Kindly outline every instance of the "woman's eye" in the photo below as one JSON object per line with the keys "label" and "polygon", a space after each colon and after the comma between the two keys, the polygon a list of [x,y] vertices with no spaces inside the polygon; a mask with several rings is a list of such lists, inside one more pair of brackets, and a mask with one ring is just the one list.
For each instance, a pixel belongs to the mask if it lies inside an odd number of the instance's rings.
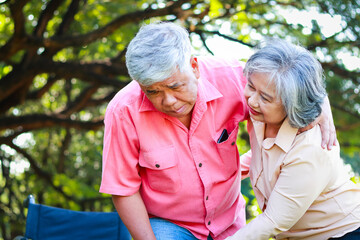
{"label": "woman's eye", "polygon": [[260,94],[261,98],[262,99],[267,102],[270,102],[268,101],[270,100],[265,97],[261,95]]}

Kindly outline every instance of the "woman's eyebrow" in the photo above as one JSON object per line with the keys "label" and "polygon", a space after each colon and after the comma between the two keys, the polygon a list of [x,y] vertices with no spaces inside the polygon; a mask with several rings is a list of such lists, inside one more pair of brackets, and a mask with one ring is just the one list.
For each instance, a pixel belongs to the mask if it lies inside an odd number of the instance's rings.
{"label": "woman's eyebrow", "polygon": [[270,100],[273,100],[273,97],[265,92],[261,91],[260,90],[261,94],[266,95],[264,96]]}
{"label": "woman's eyebrow", "polygon": [[[264,96],[270,100],[273,100],[274,98],[274,97],[270,95],[263,91],[261,91],[260,90],[261,94],[266,95]],[[251,80],[249,76],[248,81],[250,84],[250,85],[254,86],[253,82]]]}

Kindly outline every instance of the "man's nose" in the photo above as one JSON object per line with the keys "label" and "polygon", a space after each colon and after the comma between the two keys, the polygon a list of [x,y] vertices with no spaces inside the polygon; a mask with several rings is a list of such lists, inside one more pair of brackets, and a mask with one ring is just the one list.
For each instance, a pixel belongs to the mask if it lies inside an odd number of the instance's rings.
{"label": "man's nose", "polygon": [[170,106],[174,104],[177,100],[175,96],[173,94],[169,93],[164,93],[163,101],[163,105]]}

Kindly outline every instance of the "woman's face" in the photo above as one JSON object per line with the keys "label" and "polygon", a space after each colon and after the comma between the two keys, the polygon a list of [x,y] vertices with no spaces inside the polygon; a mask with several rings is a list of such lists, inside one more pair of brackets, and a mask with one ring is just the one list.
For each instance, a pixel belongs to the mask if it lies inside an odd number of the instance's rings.
{"label": "woman's face", "polygon": [[271,126],[279,128],[286,116],[285,110],[279,96],[276,95],[275,84],[272,82],[269,84],[268,74],[264,73],[254,73],[249,76],[248,81],[245,88],[244,94],[248,105],[250,109],[250,115],[254,120],[264,122],[267,126],[267,127]]}

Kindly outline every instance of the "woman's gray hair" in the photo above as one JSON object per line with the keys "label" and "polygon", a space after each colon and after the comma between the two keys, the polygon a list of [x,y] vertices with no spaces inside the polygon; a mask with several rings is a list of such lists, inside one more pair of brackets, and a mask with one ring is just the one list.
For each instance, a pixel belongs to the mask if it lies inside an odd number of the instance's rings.
{"label": "woman's gray hair", "polygon": [[160,22],[142,26],[137,34],[128,46],[126,56],[126,64],[130,77],[142,85],[147,86],[160,82],[170,77],[178,70],[184,72],[190,69],[191,45],[188,32],[184,28],[169,22]]}
{"label": "woman's gray hair", "polygon": [[276,88],[276,93],[280,98],[289,119],[291,126],[298,128],[304,127],[315,120],[315,119],[321,112],[321,106],[326,95],[323,78],[323,71],[321,65],[313,56],[309,51],[302,47],[278,39],[274,39],[250,57],[245,66],[244,73],[247,78],[254,73],[264,73],[268,74],[270,81],[274,81]]}

